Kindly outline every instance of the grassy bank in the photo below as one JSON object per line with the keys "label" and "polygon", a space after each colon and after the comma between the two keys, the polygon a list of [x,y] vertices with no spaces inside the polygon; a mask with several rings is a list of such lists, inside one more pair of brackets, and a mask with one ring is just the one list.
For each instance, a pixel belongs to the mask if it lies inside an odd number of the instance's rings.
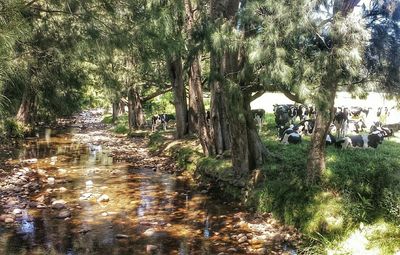
{"label": "grassy bank", "polygon": [[321,183],[311,187],[306,184],[306,159],[310,137],[305,137],[303,144],[283,146],[277,139],[273,115],[268,114],[261,137],[269,150],[281,158],[270,158],[260,170],[264,180],[246,191],[246,197],[243,188],[245,184],[243,180],[236,180],[232,174],[229,154],[219,159],[202,157],[198,140],[192,137],[184,140],[173,140],[172,131],[152,133],[149,137],[149,147],[152,153],[163,153],[174,158],[180,168],[194,174],[202,184],[217,187],[229,198],[245,200],[248,207],[259,212],[272,212],[274,216],[286,224],[294,225],[302,231],[309,240],[301,250],[305,254],[395,254],[400,251],[400,156],[400,144],[393,139],[386,140],[377,150],[369,149],[339,150],[333,147],[327,147],[327,168],[322,177]]}
{"label": "grassy bank", "polygon": [[262,137],[269,150],[281,156],[281,160],[271,159],[265,164],[262,170],[265,177],[265,181],[252,190],[248,205],[253,207],[262,212],[273,212],[274,216],[286,223],[293,225],[299,228],[314,241],[304,251],[313,254],[323,254],[329,252],[329,254],[394,254],[400,250],[400,156],[400,144],[393,141],[388,140],[376,149],[367,149],[339,150],[333,147],[327,147],[327,168],[324,172],[321,183],[312,187],[306,186],[306,158],[309,138],[305,138],[302,144],[284,146],[277,141],[273,125],[273,116],[266,116],[267,124]]}

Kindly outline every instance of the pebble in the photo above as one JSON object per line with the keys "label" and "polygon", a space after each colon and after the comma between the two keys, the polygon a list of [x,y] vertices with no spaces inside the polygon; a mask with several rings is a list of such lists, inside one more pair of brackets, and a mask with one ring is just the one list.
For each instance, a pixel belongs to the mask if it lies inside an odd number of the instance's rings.
{"label": "pebble", "polygon": [[65,208],[66,206],[66,202],[63,200],[56,200],[52,202],[52,208],[55,209],[59,210]]}
{"label": "pebble", "polygon": [[102,194],[104,195],[102,195],[96,200],[99,202],[108,202],[109,200],[109,199],[108,195]]}
{"label": "pebble", "polygon": [[22,210],[17,208],[13,210],[12,214],[17,215],[22,214]]}
{"label": "pebble", "polygon": [[117,234],[115,237],[118,239],[125,239],[130,237],[127,235],[121,234]]}
{"label": "pebble", "polygon": [[61,168],[57,170],[59,171],[58,172],[61,174],[63,174],[67,173],[67,170],[66,170],[62,168]]}
{"label": "pebble", "polygon": [[246,242],[248,238],[246,237],[248,236],[243,236],[238,239],[238,243],[242,243]]}
{"label": "pebble", "polygon": [[148,229],[142,234],[148,237],[152,236],[153,234],[154,236],[155,230],[151,228]]}
{"label": "pebble", "polygon": [[51,177],[50,176],[47,180],[48,184],[50,185],[54,185],[55,183],[55,178]]}
{"label": "pebble", "polygon": [[65,209],[61,211],[60,211],[57,216],[57,218],[62,219],[66,218],[71,216],[71,212],[69,210]]}
{"label": "pebble", "polygon": [[80,197],[79,199],[81,200],[85,200],[89,199],[92,195],[92,193],[83,193]]}
{"label": "pebble", "polygon": [[86,187],[93,187],[93,181],[89,180],[85,182]]}
{"label": "pebble", "polygon": [[146,251],[147,253],[151,253],[157,250],[158,248],[158,246],[154,245],[147,245],[146,247]]}
{"label": "pebble", "polygon": [[27,159],[23,161],[24,163],[33,164],[37,163],[38,160],[35,158],[31,158],[33,159]]}
{"label": "pebble", "polygon": [[62,193],[63,193],[67,191],[68,190],[64,187],[62,187],[58,190]]}
{"label": "pebble", "polygon": [[14,219],[12,218],[5,218],[4,222],[7,223],[13,223],[14,221]]}

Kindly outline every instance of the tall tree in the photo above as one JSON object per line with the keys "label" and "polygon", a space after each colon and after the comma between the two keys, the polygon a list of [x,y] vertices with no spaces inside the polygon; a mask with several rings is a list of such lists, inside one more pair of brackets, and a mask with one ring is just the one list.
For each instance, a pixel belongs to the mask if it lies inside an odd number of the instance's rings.
{"label": "tall tree", "polygon": [[238,17],[239,12],[244,6],[245,1],[211,1],[211,16],[213,21],[214,31],[212,36],[213,40],[213,46],[211,64],[211,110],[211,119],[212,131],[218,154],[227,149],[231,149],[233,169],[238,178],[246,176],[254,169],[262,164],[267,154],[267,152],[260,139],[257,133],[250,108],[251,94],[252,91],[247,89],[251,81],[246,73],[248,71],[247,62],[247,53],[243,43],[247,36],[246,27],[242,26]]}

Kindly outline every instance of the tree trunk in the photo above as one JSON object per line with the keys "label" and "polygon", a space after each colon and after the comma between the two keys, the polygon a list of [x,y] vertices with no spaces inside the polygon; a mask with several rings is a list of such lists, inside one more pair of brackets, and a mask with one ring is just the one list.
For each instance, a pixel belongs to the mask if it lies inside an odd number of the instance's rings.
{"label": "tree trunk", "polygon": [[135,122],[135,117],[133,111],[133,100],[131,94],[131,88],[129,88],[127,92],[128,104],[128,122],[129,130],[132,130]]}
{"label": "tree trunk", "polygon": [[210,101],[211,108],[210,115],[210,135],[214,145],[216,154],[221,154],[225,151],[231,149],[231,143],[229,130],[226,115],[222,84],[223,77],[223,73],[221,71],[219,63],[221,62],[221,58],[215,54],[211,54],[211,62],[210,71],[211,75],[210,79],[211,103]]}
{"label": "tree trunk", "polygon": [[176,127],[177,131],[176,136],[179,139],[184,137],[187,133],[188,128],[187,121],[187,108],[186,95],[184,83],[183,78],[183,73],[182,60],[180,56],[176,56],[169,59],[168,65],[169,71],[171,78],[174,95],[174,103],[176,114]]}
{"label": "tree trunk", "polygon": [[320,180],[322,172],[325,168],[325,151],[326,137],[328,133],[330,125],[334,117],[334,108],[335,100],[338,84],[338,76],[341,72],[335,69],[335,63],[336,59],[335,52],[334,50],[329,57],[330,65],[323,78],[320,86],[317,92],[316,110],[317,114],[313,133],[311,139],[307,161],[307,180],[309,184],[313,184]]}
{"label": "tree trunk", "polygon": [[136,89],[133,88],[129,91],[131,92],[130,97],[131,95],[131,100],[134,118],[133,117],[134,122],[132,124],[134,125],[132,125],[134,129],[142,129],[145,123],[144,113],[141,99],[139,93]]}
{"label": "tree trunk", "polygon": [[[188,122],[189,128],[189,132],[196,133],[198,134],[200,142],[202,146],[203,152],[206,156],[213,155],[215,154],[215,150],[210,135],[209,125],[208,127],[203,97],[203,92],[201,80],[201,69],[199,57],[196,53],[195,57],[190,64],[189,79],[189,117]],[[190,0],[185,0],[185,10],[187,19],[186,26],[186,31],[190,39],[192,39],[191,36],[194,21],[194,17],[192,5]]]}
{"label": "tree trunk", "polygon": [[[316,105],[317,115],[314,128],[314,132],[311,138],[307,161],[307,181],[309,184],[313,184],[320,180],[322,173],[326,166],[325,161],[325,149],[326,137],[328,133],[330,125],[334,117],[334,107],[339,78],[341,74],[341,65],[335,61],[340,58],[336,56],[335,38],[332,38],[332,49],[328,57],[329,67],[324,76],[321,84],[317,93],[317,100]],[[339,0],[334,1],[333,10],[333,24],[339,15],[344,17],[351,13],[356,5],[361,1],[359,0]]]}
{"label": "tree trunk", "polygon": [[117,120],[120,113],[120,103],[119,101],[121,100],[115,100],[112,104],[112,121],[114,124]]}
{"label": "tree trunk", "polygon": [[34,90],[29,86],[31,85],[26,85],[24,89],[24,90],[21,103],[18,111],[16,116],[16,120],[24,124],[24,125],[29,124],[33,122],[33,114],[35,102],[36,94]]}

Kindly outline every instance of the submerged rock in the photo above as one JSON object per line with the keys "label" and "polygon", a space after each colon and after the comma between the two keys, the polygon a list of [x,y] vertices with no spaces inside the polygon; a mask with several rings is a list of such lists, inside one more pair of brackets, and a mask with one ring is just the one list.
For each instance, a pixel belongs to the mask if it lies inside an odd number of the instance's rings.
{"label": "submerged rock", "polygon": [[157,250],[158,248],[158,246],[154,245],[147,245],[146,247],[146,251],[147,253],[151,253]]}
{"label": "submerged rock", "polygon": [[71,212],[69,210],[65,209],[61,211],[60,211],[57,216],[57,218],[62,219],[67,218],[71,216]]}
{"label": "submerged rock", "polygon": [[102,195],[96,200],[99,202],[108,202],[109,200],[109,199],[108,195],[102,194],[104,195]]}
{"label": "submerged rock", "polygon": [[148,237],[153,236],[155,232],[155,230],[151,228],[148,229],[142,234]]}
{"label": "submerged rock", "polygon": [[55,183],[55,178],[51,177],[50,176],[47,180],[48,184],[50,185],[54,185]]}
{"label": "submerged rock", "polygon": [[55,209],[59,210],[65,208],[66,206],[66,202],[63,200],[56,200],[52,202],[52,208]]}
{"label": "submerged rock", "polygon": [[130,237],[127,235],[121,234],[117,234],[115,237],[118,239],[125,239]]}

